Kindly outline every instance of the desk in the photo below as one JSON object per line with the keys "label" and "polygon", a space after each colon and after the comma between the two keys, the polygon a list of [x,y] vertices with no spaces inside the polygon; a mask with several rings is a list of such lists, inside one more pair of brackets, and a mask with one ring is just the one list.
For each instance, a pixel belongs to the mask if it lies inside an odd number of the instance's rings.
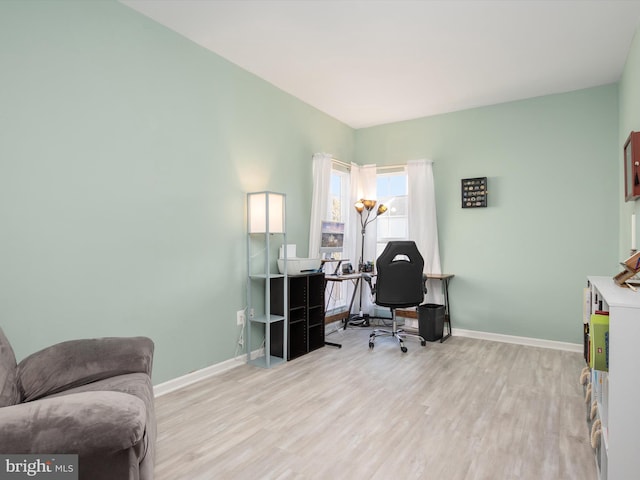
{"label": "desk", "polygon": [[[441,338],[440,343],[444,342],[447,339],[452,336],[452,332],[450,311],[450,307],[448,291],[449,280],[454,277],[454,274],[437,274],[426,274],[428,279],[440,280],[442,284],[444,298],[445,316],[444,323],[448,325],[448,333]],[[403,316],[409,318],[418,318],[417,311],[411,310],[397,310],[398,316]]]}
{"label": "desk", "polygon": [[[347,312],[347,316],[344,320],[344,328],[346,329],[349,323],[349,320],[351,316],[351,312],[359,286],[364,275],[371,275],[367,273],[354,273],[352,274],[345,274],[341,275],[329,274],[325,274],[325,282],[336,282],[351,281],[354,285],[354,289],[352,294]],[[329,298],[331,294],[327,296]]]}
{"label": "desk", "polygon": [[[359,273],[339,275],[334,273],[335,274],[325,274],[325,291],[328,282],[342,282],[346,280],[351,280],[354,284],[354,291],[352,295],[348,309],[344,313],[344,317],[341,313],[337,319],[343,320],[343,329],[346,329],[349,323],[351,309],[353,305],[358,286],[363,275]],[[326,300],[325,311],[327,311],[333,290],[334,283],[332,283],[331,291],[326,296]],[[324,344],[341,348],[341,344],[326,341]],[[340,263],[335,271],[339,271]]]}
{"label": "desk", "polygon": [[342,263],[344,262],[348,263],[350,259],[322,259],[321,262],[321,268],[324,272],[324,268],[325,264],[330,263],[337,263],[336,268],[335,266],[333,273],[331,274],[335,276],[339,275]]}

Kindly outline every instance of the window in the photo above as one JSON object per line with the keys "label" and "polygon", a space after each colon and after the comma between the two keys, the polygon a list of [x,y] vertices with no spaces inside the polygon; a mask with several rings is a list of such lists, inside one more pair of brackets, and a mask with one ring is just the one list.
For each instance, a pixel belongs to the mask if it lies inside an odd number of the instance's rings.
{"label": "window", "polygon": [[[332,167],[330,186],[328,209],[326,219],[332,221],[347,223],[349,215],[349,199],[348,195],[349,185],[349,172],[347,168],[335,162]],[[327,293],[328,304],[327,305],[327,312],[338,311],[344,310],[347,306],[347,282],[329,282]],[[344,252],[337,252],[333,254],[334,258],[344,258]],[[338,264],[332,264],[327,264],[325,271],[329,272],[332,265],[335,267]]]}
{"label": "window", "polygon": [[331,173],[329,210],[327,220],[339,222],[346,222],[348,215],[346,208],[348,203],[347,192],[347,187],[349,179],[348,172],[340,170],[334,166]]}
{"label": "window", "polygon": [[377,174],[377,196],[378,203],[381,203],[388,207],[388,211],[377,219],[377,239],[376,258],[380,255],[389,241],[396,240],[404,240],[408,239],[408,178],[405,169],[401,167],[390,170],[383,170]]}

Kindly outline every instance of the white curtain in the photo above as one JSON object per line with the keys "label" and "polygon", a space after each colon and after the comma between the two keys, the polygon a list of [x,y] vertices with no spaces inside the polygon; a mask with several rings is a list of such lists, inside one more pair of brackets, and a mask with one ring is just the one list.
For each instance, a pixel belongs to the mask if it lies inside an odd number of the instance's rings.
{"label": "white curtain", "polygon": [[345,234],[345,246],[344,251],[346,258],[348,258],[355,269],[357,269],[357,265],[360,249],[360,228],[359,217],[354,207],[355,204],[359,199],[360,192],[358,187],[361,167],[355,163],[351,163],[349,179],[350,184],[349,189],[349,201],[347,225],[350,233],[348,241]]}
{"label": "white curtain", "polygon": [[326,219],[329,206],[332,161],[333,159],[332,155],[324,153],[315,153],[312,159],[313,191],[310,221],[309,246],[308,258],[320,258],[321,228],[321,222]]}
{"label": "white curtain", "polygon": [[[440,261],[437,226],[434,179],[433,172],[433,162],[429,160],[416,160],[407,162],[408,186],[408,219],[409,239],[415,241],[425,261],[424,273],[442,273]],[[429,280],[427,284],[428,291],[426,301],[430,303],[444,304],[444,300],[440,280]]]}

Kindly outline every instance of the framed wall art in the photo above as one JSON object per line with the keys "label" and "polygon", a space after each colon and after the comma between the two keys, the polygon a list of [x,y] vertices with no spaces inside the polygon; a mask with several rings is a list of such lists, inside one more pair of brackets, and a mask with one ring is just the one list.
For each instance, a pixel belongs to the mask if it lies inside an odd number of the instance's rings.
{"label": "framed wall art", "polygon": [[487,197],[488,193],[487,188],[487,177],[479,177],[475,178],[461,179],[461,192],[462,208],[470,208],[487,207]]}

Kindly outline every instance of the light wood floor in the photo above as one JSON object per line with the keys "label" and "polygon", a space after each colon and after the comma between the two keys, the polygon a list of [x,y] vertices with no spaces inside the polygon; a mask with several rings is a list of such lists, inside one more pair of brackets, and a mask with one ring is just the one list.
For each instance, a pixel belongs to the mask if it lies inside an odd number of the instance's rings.
{"label": "light wood floor", "polygon": [[368,329],[356,327],[328,338],[343,344],[341,349],[328,346],[268,371],[245,365],[156,399],[158,430],[156,480],[269,479],[412,479],[463,480],[481,479],[596,480],[595,465],[585,421],[586,410],[579,378],[584,363],[580,354],[458,337],[421,347],[417,341],[407,340],[408,352],[404,355],[391,339],[377,339],[374,350],[368,350]]}

